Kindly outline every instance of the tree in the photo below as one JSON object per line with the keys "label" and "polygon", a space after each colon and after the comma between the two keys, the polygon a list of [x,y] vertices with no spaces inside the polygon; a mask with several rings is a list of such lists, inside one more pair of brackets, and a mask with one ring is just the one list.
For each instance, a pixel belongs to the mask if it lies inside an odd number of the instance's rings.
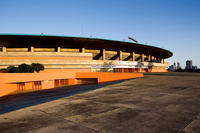
{"label": "tree", "polygon": [[31,66],[33,67],[34,71],[38,72],[42,70],[44,70],[44,65],[43,65],[39,63],[32,63]]}
{"label": "tree", "polygon": [[18,68],[14,66],[9,66],[9,68],[8,66],[6,70],[9,72],[7,73],[17,73],[18,72]]}
{"label": "tree", "polygon": [[18,72],[23,73],[33,73],[34,72],[34,68],[31,66],[26,64],[22,64],[18,66]]}
{"label": "tree", "polygon": [[38,72],[42,70],[44,70],[44,66],[42,64],[38,63],[33,63],[30,65],[26,64],[22,64],[17,67],[11,66],[10,66],[6,69],[8,72],[9,73],[33,73],[34,71]]}

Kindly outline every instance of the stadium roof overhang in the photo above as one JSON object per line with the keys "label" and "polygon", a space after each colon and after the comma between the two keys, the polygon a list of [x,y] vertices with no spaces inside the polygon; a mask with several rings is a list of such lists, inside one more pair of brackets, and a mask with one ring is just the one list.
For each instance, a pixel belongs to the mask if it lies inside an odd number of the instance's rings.
{"label": "stadium roof overhang", "polygon": [[13,48],[22,48],[34,46],[34,47],[45,48],[57,47],[70,48],[77,48],[98,49],[104,49],[112,51],[118,51],[120,50],[126,52],[134,52],[139,54],[152,55],[159,58],[168,58],[172,56],[173,55],[170,51],[160,48],[152,46],[141,44],[136,43],[119,41],[93,38],[74,37],[64,36],[43,35],[21,35],[15,34],[17,35],[7,34],[3,34],[1,35],[0,36],[0,46],[3,46]]}

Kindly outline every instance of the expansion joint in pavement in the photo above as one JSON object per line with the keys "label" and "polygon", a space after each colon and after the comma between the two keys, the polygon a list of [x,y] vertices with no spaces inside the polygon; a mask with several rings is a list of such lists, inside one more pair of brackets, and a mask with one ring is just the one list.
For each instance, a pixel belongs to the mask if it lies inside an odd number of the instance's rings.
{"label": "expansion joint in pavement", "polygon": [[39,111],[45,114],[50,116],[51,117],[55,117],[63,120],[66,121],[73,123],[78,125],[89,129],[95,131],[93,132],[99,133],[99,131],[97,131],[97,130],[86,126],[76,122],[69,120],[57,115],[56,117],[55,115],[53,116],[45,111],[39,109]]}
{"label": "expansion joint in pavement", "polygon": [[192,118],[180,129],[179,130],[177,133],[183,133],[183,131],[186,127],[187,129],[187,125],[188,126],[195,120],[196,120],[198,115]]}

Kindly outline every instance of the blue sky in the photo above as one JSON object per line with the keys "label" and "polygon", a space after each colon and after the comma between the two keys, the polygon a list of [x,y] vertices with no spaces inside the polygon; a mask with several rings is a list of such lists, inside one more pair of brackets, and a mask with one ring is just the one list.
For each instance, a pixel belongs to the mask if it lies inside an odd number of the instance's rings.
{"label": "blue sky", "polygon": [[185,65],[185,61],[189,59],[193,59],[193,64],[199,66],[200,68],[200,0],[0,0],[0,33],[9,33],[32,34],[39,34],[41,33],[53,35],[81,36],[86,37],[93,37],[117,40],[128,41],[127,37],[132,36],[141,43],[143,43],[167,49],[173,52],[175,55],[168,60],[171,65],[174,61],[179,61],[183,67]]}

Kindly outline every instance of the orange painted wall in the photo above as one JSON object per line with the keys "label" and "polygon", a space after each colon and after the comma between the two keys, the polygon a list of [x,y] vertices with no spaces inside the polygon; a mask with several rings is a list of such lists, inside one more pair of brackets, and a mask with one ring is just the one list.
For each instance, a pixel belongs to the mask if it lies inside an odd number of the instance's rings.
{"label": "orange painted wall", "polygon": [[41,71],[40,73],[0,73],[0,83],[10,83],[21,82],[38,81],[46,80],[63,79],[74,79],[76,75],[74,74],[77,72],[89,72],[92,70],[90,69],[45,69],[45,71]]}
{"label": "orange painted wall", "polygon": [[78,72],[80,73],[76,73],[76,78],[96,78],[98,79],[98,83],[101,83],[114,81],[128,79],[140,77],[141,77],[145,76],[141,73],[117,73],[101,72],[88,72],[82,73]]}
{"label": "orange painted wall", "polygon": [[1,77],[0,83],[8,83],[23,82],[38,81],[47,80],[60,79],[75,78],[75,73],[73,72],[66,72],[68,73],[60,72],[57,72],[53,73],[0,73],[0,77]]}
{"label": "orange painted wall", "polygon": [[[78,69],[72,69],[71,71],[69,70],[48,70],[51,72],[35,73],[0,73],[0,79],[1,77],[0,84],[0,97],[15,92],[31,90],[36,90],[54,88],[55,86],[55,80],[59,80],[58,81],[62,80],[67,81],[64,85],[72,85],[77,84],[77,79],[91,79],[92,82],[95,79],[97,79],[97,82],[100,83],[108,82],[126,79],[141,77],[143,77],[143,74],[139,73],[119,73],[99,72],[88,72],[90,70],[85,70],[86,72],[76,72],[80,70]],[[33,89],[34,81],[41,81],[41,88],[37,88]],[[16,84],[20,82],[20,83],[24,81],[25,85],[23,88],[18,88],[20,87]]]}
{"label": "orange painted wall", "polygon": [[75,85],[76,83],[76,79],[68,79],[68,85]]}
{"label": "orange painted wall", "polygon": [[46,80],[48,81],[43,81],[42,84],[42,89],[47,89],[54,88],[54,80]]}
{"label": "orange painted wall", "polygon": [[15,84],[0,84],[0,97],[6,95],[7,95],[17,90],[17,85]]}
{"label": "orange painted wall", "polygon": [[[18,87],[16,83],[19,82],[25,82],[25,86],[24,90],[32,90],[33,86],[33,81],[42,81],[42,89],[45,89],[54,88],[54,80],[57,79],[75,79],[75,72],[80,71],[90,71],[90,69],[85,69],[79,70],[71,69],[73,70],[67,69],[58,69],[48,70],[48,68],[45,72],[35,73],[0,73],[0,96],[3,96],[9,94],[13,92],[18,91]],[[71,85],[74,84],[75,81],[73,80],[69,80],[69,84]]]}

